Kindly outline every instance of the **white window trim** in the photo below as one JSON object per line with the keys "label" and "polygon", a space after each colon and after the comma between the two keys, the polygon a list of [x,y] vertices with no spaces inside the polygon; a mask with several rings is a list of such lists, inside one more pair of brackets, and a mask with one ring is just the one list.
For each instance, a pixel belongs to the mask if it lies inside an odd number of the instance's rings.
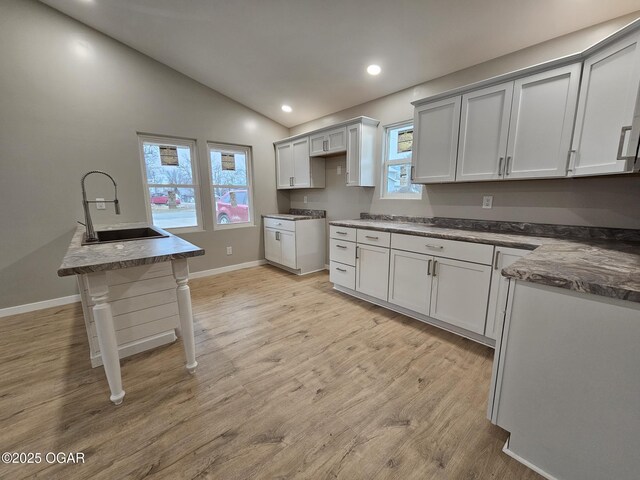
{"label": "white window trim", "polygon": [[149,190],[150,187],[157,186],[159,184],[149,184],[147,176],[143,144],[145,143],[155,143],[171,145],[189,146],[191,153],[192,178],[195,184],[166,184],[158,186],[163,186],[183,188],[193,188],[196,207],[196,214],[197,226],[164,228],[167,231],[178,234],[183,233],[200,232],[204,231],[202,220],[202,201],[200,189],[198,161],[196,140],[176,137],[138,133],[140,163],[144,188],[146,207],[147,220],[150,225],[154,225],[153,220]]}
{"label": "white window trim", "polygon": [[383,126],[382,158],[381,179],[381,189],[380,198],[383,200],[422,200],[422,197],[424,189],[422,185],[418,184],[421,188],[419,194],[409,193],[387,193],[388,179],[387,170],[387,166],[392,165],[399,165],[407,163],[407,159],[388,160],[388,131],[399,127],[413,125],[413,119],[397,122]]}
{"label": "white window trim", "polygon": [[[207,144],[207,164],[209,183],[209,187],[211,190],[211,202],[213,226],[214,230],[223,230],[255,227],[255,210],[253,186],[253,165],[252,146],[208,141]],[[240,223],[218,224],[215,201],[215,187],[230,188],[237,188],[239,185],[219,185],[213,183],[213,173],[211,163],[211,150],[231,153],[243,151],[247,160],[247,185],[249,204],[249,222]]]}

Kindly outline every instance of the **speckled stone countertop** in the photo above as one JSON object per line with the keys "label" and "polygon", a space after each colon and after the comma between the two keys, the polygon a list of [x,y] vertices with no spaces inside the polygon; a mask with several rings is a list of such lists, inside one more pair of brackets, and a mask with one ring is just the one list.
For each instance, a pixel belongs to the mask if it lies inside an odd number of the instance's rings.
{"label": "speckled stone countertop", "polygon": [[265,218],[271,218],[275,219],[296,221],[300,220],[319,219],[326,218],[326,210],[296,209],[290,209],[289,213],[263,214],[262,217]]}
{"label": "speckled stone countertop", "polygon": [[399,233],[533,250],[532,252],[503,270],[502,274],[506,277],[588,293],[636,302],[640,302],[640,242],[625,242],[614,240],[565,239],[449,228],[445,228],[426,223],[402,222],[364,219],[352,220],[330,221],[330,225],[356,228],[363,228],[394,233]]}
{"label": "speckled stone countertop", "polygon": [[[78,226],[63,261],[57,272],[60,277],[64,276],[119,269],[168,261],[173,259],[186,258],[204,255],[204,250],[170,233],[156,227],[154,228],[170,236],[168,237],[108,243],[87,245],[83,246],[81,242],[85,227]],[[144,222],[112,226],[118,228],[133,228],[150,226]],[[96,227],[96,231],[109,229],[104,227]]]}

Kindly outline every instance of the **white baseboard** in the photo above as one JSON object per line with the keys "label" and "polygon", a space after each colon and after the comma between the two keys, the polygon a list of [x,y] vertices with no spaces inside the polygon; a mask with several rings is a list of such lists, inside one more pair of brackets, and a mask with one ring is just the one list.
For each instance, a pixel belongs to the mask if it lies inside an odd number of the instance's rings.
{"label": "white baseboard", "polygon": [[56,298],[37,302],[0,309],[0,318],[43,309],[53,307],[65,305],[82,301],[79,294],[69,296]]}
{"label": "white baseboard", "polygon": [[261,260],[253,261],[227,266],[213,269],[205,270],[194,272],[189,272],[189,278],[192,279],[206,277],[220,274],[237,270],[249,268],[264,265],[268,262],[263,259]]}
{"label": "white baseboard", "polygon": [[[80,294],[70,295],[71,296],[62,297],[21,305],[0,309],[0,318],[34,311],[52,307],[65,305],[81,301]],[[213,269],[194,272],[190,273],[189,278],[198,278],[205,277],[242,269],[249,268],[267,264],[266,260],[258,260],[229,266]]]}

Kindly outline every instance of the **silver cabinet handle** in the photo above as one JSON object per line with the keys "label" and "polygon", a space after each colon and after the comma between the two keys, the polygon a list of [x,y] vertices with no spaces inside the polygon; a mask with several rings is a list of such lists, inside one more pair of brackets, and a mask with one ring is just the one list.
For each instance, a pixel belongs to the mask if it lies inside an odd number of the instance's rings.
{"label": "silver cabinet handle", "polygon": [[431,274],[431,268],[433,260],[431,259],[428,260],[427,272],[427,276],[430,276]]}
{"label": "silver cabinet handle", "polygon": [[499,163],[498,172],[498,176],[502,176],[503,174],[502,169],[503,165],[504,157],[499,157]]}
{"label": "silver cabinet handle", "polygon": [[365,239],[366,238],[374,240],[378,240],[380,238],[377,236],[373,236],[365,235]]}
{"label": "silver cabinet handle", "polygon": [[435,279],[436,276],[436,270],[437,264],[437,260],[434,260],[433,262],[433,266],[432,275]]}
{"label": "silver cabinet handle", "polygon": [[496,250],[494,261],[494,270],[498,270],[499,260],[500,251],[498,250]]}
{"label": "silver cabinet handle", "polygon": [[507,176],[510,174],[509,171],[510,166],[512,158],[511,156],[507,156],[505,164],[505,176]]}
{"label": "silver cabinet handle", "polygon": [[283,224],[281,222],[277,222],[279,223],[277,223],[275,224],[279,226]]}
{"label": "silver cabinet handle", "polygon": [[626,138],[626,134],[627,132],[632,130],[632,126],[624,126],[621,130],[620,138],[618,148],[617,156],[617,160],[626,160],[632,158],[636,158],[632,156],[624,156],[623,154],[624,142]]}
{"label": "silver cabinet handle", "polygon": [[336,244],[336,247],[339,248],[343,249],[347,249],[347,246]]}
{"label": "silver cabinet handle", "polygon": [[293,177],[290,177],[290,186],[293,186]]}
{"label": "silver cabinet handle", "polygon": [[334,233],[342,235],[347,235],[347,232],[337,231]]}
{"label": "silver cabinet handle", "polygon": [[441,245],[429,244],[425,244],[425,247],[429,248],[438,249],[442,249],[445,247]]}
{"label": "silver cabinet handle", "polygon": [[568,174],[569,172],[573,171],[572,165],[573,167],[572,161],[573,157],[576,153],[576,150],[572,150],[574,149],[570,150],[569,150],[567,158],[567,165],[566,170]]}
{"label": "silver cabinet handle", "polygon": [[328,151],[328,140],[323,140],[323,151]]}
{"label": "silver cabinet handle", "polygon": [[279,241],[280,239],[280,232],[276,232],[276,240]]}
{"label": "silver cabinet handle", "polygon": [[410,174],[410,180],[413,181],[415,177],[414,175],[415,171],[415,166],[412,165],[411,167]]}
{"label": "silver cabinet handle", "polygon": [[337,269],[338,271],[346,273],[347,271],[348,270],[338,267],[336,267],[336,271]]}
{"label": "silver cabinet handle", "polygon": [[356,259],[357,259],[361,258],[359,256],[359,248],[360,247],[356,246]]}

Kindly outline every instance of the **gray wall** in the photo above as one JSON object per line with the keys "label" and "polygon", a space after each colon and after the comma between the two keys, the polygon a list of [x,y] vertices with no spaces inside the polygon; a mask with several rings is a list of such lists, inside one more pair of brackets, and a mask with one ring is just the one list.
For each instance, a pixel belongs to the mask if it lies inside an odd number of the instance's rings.
{"label": "gray wall", "polygon": [[[0,6],[0,192],[1,199],[0,308],[71,295],[76,292],[74,278],[58,278],[56,273],[78,220],[83,219],[79,180],[83,173],[92,169],[102,169],[113,174],[118,183],[123,215],[116,217],[109,208],[105,212],[93,210],[95,223],[145,221],[146,217],[136,131],[197,139],[203,199],[211,198],[206,163],[206,141],[216,141],[253,146],[256,215],[258,227],[212,232],[212,206],[210,202],[203,203],[204,232],[182,235],[185,239],[206,249],[206,255],[190,262],[192,271],[214,268],[263,258],[260,214],[289,208],[288,195],[276,192],[273,141],[289,134],[288,129],[167,67],[39,3],[29,0],[1,0]],[[90,196],[110,198],[112,194],[105,180],[93,178],[89,183]],[[77,41],[83,41],[89,48],[88,56],[78,56]],[[233,245],[233,256],[225,256],[226,245]]]}
{"label": "gray wall", "polygon": [[[360,211],[375,213],[400,214],[422,216],[444,216],[468,218],[636,228],[640,228],[640,211],[637,207],[640,196],[640,176],[631,176],[549,180],[493,182],[426,186],[422,201],[380,199],[380,188],[343,187],[343,183],[329,182],[326,191],[298,190],[291,193],[291,207],[327,208],[329,218],[357,217]],[[461,86],[583,50],[640,16],[638,12],[513,53],[396,93],[292,128],[292,135],[315,129],[361,115],[369,116],[380,120],[376,158],[381,162],[380,145],[382,137],[382,126],[413,118],[412,101]],[[335,179],[335,165],[341,161],[344,166],[345,158],[341,157],[327,162],[328,179]],[[481,208],[482,195],[494,195],[494,208],[490,210]],[[308,204],[304,204],[304,195],[308,195]],[[382,75],[393,75],[392,71]]]}

